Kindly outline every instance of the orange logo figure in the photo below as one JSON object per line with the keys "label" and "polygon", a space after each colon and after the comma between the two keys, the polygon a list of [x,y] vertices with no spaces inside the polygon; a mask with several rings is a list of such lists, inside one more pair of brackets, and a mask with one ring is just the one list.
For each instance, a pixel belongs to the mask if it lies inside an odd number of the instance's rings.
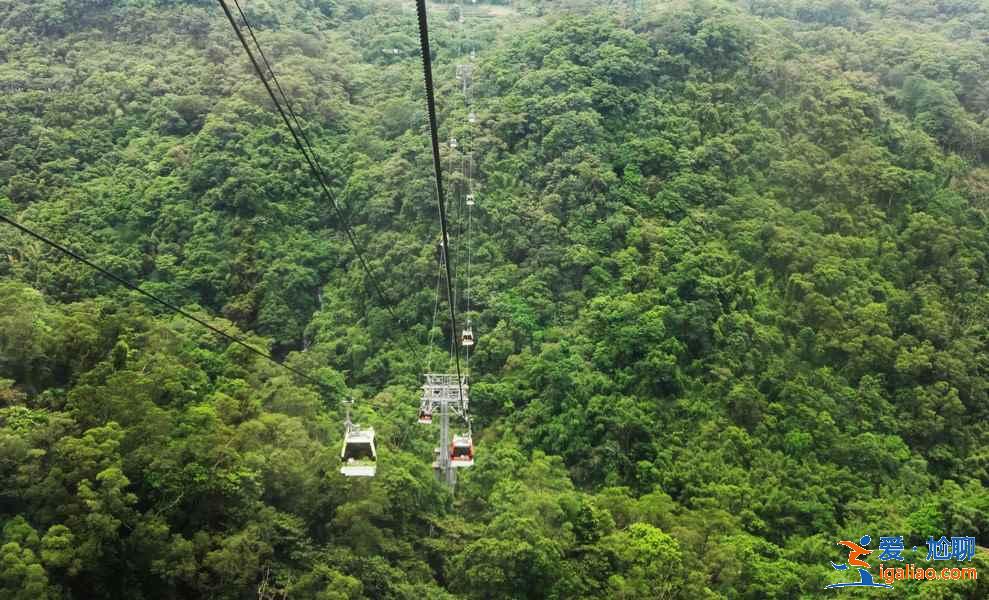
{"label": "orange logo figure", "polygon": [[847,540],[838,542],[837,545],[846,547],[849,551],[849,558],[847,564],[836,564],[831,561],[831,566],[838,571],[847,571],[853,567],[857,568],[861,579],[856,582],[836,583],[827,585],[826,589],[853,587],[874,587],[891,589],[892,585],[875,582],[872,576],[867,570],[871,565],[859,558],[870,555],[873,551],[865,548],[871,541],[870,535],[863,535],[858,544]]}
{"label": "orange logo figure", "polygon": [[845,540],[847,541],[839,541],[837,545],[845,546],[850,550],[849,557],[847,564],[853,567],[871,568],[869,564],[863,560],[858,559],[861,556],[866,556],[872,553],[872,550],[868,550],[859,545],[854,542]]}

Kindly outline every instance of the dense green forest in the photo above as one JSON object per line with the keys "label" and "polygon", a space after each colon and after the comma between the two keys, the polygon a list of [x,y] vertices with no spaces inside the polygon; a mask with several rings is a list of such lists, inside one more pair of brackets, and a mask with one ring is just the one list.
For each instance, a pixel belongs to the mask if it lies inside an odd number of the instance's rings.
{"label": "dense green forest", "polygon": [[[174,315],[0,223],[0,597],[12,600],[114,598],[140,599],[811,598],[848,577],[829,566],[846,558],[835,541],[903,534],[909,547],[943,535],[989,537],[989,0],[517,1],[466,5],[429,4],[441,139],[469,136],[455,67],[472,50],[477,207],[474,213],[471,317],[478,339],[470,386],[477,459],[451,494],[430,469],[436,429],[415,423],[424,365],[446,368],[450,321],[436,308],[438,227],[414,3],[408,0],[253,0],[243,3],[394,311],[383,305],[216,3],[209,0],[0,0],[0,211],[326,382],[321,390],[184,318]],[[360,420],[377,429],[379,465],[373,480],[339,475],[344,399],[352,397]],[[989,555],[980,550],[981,581],[897,582],[895,592],[841,590],[847,597],[989,598]],[[464,186],[462,174],[447,172],[451,196]]]}

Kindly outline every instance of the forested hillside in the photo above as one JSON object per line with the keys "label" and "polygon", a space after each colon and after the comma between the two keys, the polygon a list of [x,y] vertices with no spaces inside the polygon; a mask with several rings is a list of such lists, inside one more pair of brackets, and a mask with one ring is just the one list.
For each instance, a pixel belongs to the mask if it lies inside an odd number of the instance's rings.
{"label": "forested hillside", "polygon": [[[210,0],[0,0],[0,211],[224,330],[238,334],[326,384],[322,390],[0,223],[0,597],[7,599],[384,599],[810,598],[844,576],[828,564],[846,559],[835,541],[901,534],[923,554],[928,537],[989,535],[989,0],[518,1],[468,4],[461,25],[457,5],[429,4],[441,139],[467,136],[455,65],[474,50],[475,177],[471,319],[478,338],[470,386],[477,459],[451,494],[430,470],[436,430],[415,423],[421,374],[427,365],[446,369],[450,321],[441,302],[436,322],[438,224],[414,2],[385,0],[253,0],[242,3],[329,176],[333,190],[391,304],[383,305],[216,3]],[[357,398],[356,417],[377,429],[378,475],[361,481],[339,475],[344,399]],[[895,582],[897,598],[989,598],[989,555],[980,550],[981,581]],[[446,172],[451,192],[464,186],[461,173]]]}

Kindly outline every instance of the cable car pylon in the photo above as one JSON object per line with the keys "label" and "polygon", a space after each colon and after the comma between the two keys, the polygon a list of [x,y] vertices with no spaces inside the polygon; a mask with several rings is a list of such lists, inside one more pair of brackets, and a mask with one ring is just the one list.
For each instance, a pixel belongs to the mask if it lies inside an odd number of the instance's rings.
{"label": "cable car pylon", "polygon": [[451,435],[451,416],[457,417],[469,423],[468,398],[469,384],[465,375],[458,378],[457,374],[443,373],[425,373],[419,415],[428,415],[429,422],[434,422],[433,416],[438,412],[439,416],[439,443],[435,450],[435,460],[433,465],[439,479],[451,487],[455,485],[456,479],[455,469],[473,465],[474,450],[469,427],[467,433],[463,433]]}

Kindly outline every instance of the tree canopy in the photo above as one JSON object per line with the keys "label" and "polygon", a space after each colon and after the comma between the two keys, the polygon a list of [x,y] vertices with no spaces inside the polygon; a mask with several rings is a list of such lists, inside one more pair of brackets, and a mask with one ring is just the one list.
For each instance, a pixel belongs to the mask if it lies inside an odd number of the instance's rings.
{"label": "tree canopy", "polygon": [[[384,306],[216,4],[205,0],[0,0],[0,213],[48,235],[117,274],[326,382],[320,389],[0,223],[0,597],[15,599],[214,599],[789,598],[808,596],[839,580],[837,540],[897,535],[922,548],[930,535],[989,537],[989,54],[989,4],[981,0],[671,0],[531,0],[429,4],[441,138],[471,139],[477,200],[473,218],[470,316],[478,341],[470,380],[477,460],[451,492],[431,472],[435,430],[415,424],[419,377],[427,365],[447,365],[451,322],[437,306],[437,220],[415,15],[410,3],[390,0],[255,0],[242,3],[390,305]],[[357,397],[356,417],[378,431],[379,475],[367,481],[339,475],[344,398]],[[989,582],[982,580],[895,583],[906,598],[985,599]],[[456,68],[474,51],[471,108],[463,105]],[[464,173],[446,172],[451,198],[465,191]],[[989,556],[980,550],[971,564],[989,570]]]}

